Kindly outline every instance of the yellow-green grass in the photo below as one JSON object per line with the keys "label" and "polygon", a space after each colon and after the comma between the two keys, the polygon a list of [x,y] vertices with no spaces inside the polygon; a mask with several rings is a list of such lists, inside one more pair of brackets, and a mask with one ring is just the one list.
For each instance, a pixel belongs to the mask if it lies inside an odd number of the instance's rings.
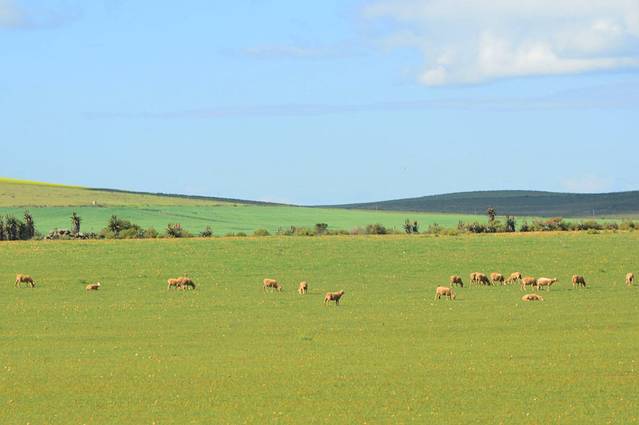
{"label": "yellow-green grass", "polygon": [[[593,235],[568,233],[435,237],[231,238],[219,239],[0,243],[0,424],[264,424],[268,423],[395,424],[630,424],[639,421],[636,396],[639,379],[639,291],[624,285],[625,272],[639,270],[636,253],[639,233]],[[517,286],[458,289],[458,301],[433,301],[435,287],[447,283],[450,274],[516,270],[537,276],[559,277],[561,282],[546,293],[544,303],[523,303]],[[198,290],[189,292],[166,291],[166,278],[188,273],[198,284]],[[14,273],[31,273],[37,281],[36,289],[13,288]],[[324,291],[346,290],[341,307],[322,305]],[[284,286],[283,293],[263,293],[260,282],[265,277],[278,278]],[[588,289],[574,290],[569,282],[573,272],[586,275]],[[294,291],[299,280],[309,280],[311,294],[301,297]],[[84,284],[100,280],[102,290],[86,294]]]}
{"label": "yellow-green grass", "polygon": [[97,190],[76,186],[69,186],[12,179],[8,178],[0,178],[0,207],[27,207],[39,206],[43,207],[78,206],[87,206],[91,205],[106,206],[184,205],[188,206],[199,205],[211,206],[225,204],[225,202],[209,199],[201,199],[178,197],[173,197],[112,191]]}

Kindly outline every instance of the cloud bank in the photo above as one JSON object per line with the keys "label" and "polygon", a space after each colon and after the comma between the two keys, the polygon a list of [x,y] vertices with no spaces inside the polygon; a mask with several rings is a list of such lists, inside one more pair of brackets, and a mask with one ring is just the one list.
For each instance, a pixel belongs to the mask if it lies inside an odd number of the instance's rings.
{"label": "cloud bank", "polygon": [[384,44],[387,48],[409,47],[418,49],[424,54],[425,66],[418,78],[422,83],[432,86],[452,84],[472,84],[502,78],[542,75],[568,74],[639,67],[639,1],[635,0],[376,0],[364,8],[364,16],[370,20],[383,22],[386,29]]}

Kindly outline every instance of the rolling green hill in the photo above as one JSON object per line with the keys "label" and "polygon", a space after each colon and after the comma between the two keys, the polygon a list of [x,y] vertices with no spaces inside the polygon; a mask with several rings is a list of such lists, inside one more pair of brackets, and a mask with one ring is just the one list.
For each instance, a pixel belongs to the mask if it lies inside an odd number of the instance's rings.
{"label": "rolling green hill", "polygon": [[614,217],[632,215],[639,215],[639,191],[598,194],[581,194],[528,191],[481,191],[429,196],[368,203],[341,205],[334,206],[335,208],[369,210],[396,211],[415,211],[439,213],[482,214],[489,208],[495,208],[499,214],[506,214],[518,216],[565,217]]}
{"label": "rolling green hill", "polygon": [[424,227],[434,223],[447,227],[454,227],[459,220],[472,221],[485,219],[481,217],[452,214],[410,214],[380,211],[353,211],[341,209],[300,207],[216,198],[142,193],[47,184],[9,179],[0,179],[0,217],[8,214],[21,217],[25,209],[29,209],[34,218],[37,230],[44,233],[57,228],[67,228],[71,226],[69,218],[74,211],[82,217],[82,230],[97,232],[104,227],[111,215],[130,220],[144,228],[153,227],[161,232],[169,223],[179,223],[194,234],[211,225],[216,235],[241,232],[250,233],[259,228],[264,228],[272,233],[281,228],[311,226],[321,222],[329,224],[329,229],[349,230],[378,222],[389,228],[400,228],[407,217],[420,222]]}

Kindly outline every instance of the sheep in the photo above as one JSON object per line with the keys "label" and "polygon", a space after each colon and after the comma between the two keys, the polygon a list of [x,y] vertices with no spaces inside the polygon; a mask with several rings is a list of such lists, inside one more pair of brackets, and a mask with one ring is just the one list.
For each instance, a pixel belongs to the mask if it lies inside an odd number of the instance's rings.
{"label": "sheep", "polygon": [[631,286],[633,285],[635,278],[634,274],[631,272],[632,273],[627,273],[625,281],[626,283],[626,285]]}
{"label": "sheep", "polygon": [[337,307],[339,304],[341,298],[345,293],[344,289],[340,291],[336,292],[330,292],[325,294],[324,303],[325,305],[331,301],[335,301]]}
{"label": "sheep", "polygon": [[543,297],[537,294],[526,294],[528,295],[524,295],[521,299],[526,302],[531,301],[544,301]]}
{"label": "sheep", "polygon": [[452,288],[446,287],[437,287],[436,289],[436,293],[435,300],[441,299],[442,296],[447,297],[451,300],[455,300],[456,296]]}
{"label": "sheep", "polygon": [[170,278],[172,279],[168,279],[167,284],[168,282],[167,289],[168,290],[172,288],[179,288],[180,284],[180,278],[175,278],[177,279]]}
{"label": "sheep", "polygon": [[305,281],[299,283],[298,292],[300,295],[303,295],[307,293],[308,289],[308,283]]}
{"label": "sheep", "polygon": [[574,275],[573,274],[572,279],[573,288],[579,286],[586,287],[586,282],[584,277],[580,275]]}
{"label": "sheep", "polygon": [[449,280],[451,287],[455,285],[457,285],[463,288],[465,286],[461,277],[457,275],[452,275],[454,276],[450,276],[450,280]]}
{"label": "sheep", "polygon": [[266,291],[268,287],[279,292],[281,292],[283,288],[275,279],[267,279],[269,278],[263,280],[263,290]]}
{"label": "sheep", "polygon": [[189,288],[193,289],[197,288],[193,280],[187,277],[182,277],[177,279],[178,281],[178,289],[185,290]]}
{"label": "sheep", "polygon": [[99,290],[101,286],[101,283],[99,282],[96,283],[87,285],[85,288],[86,291],[92,291]]}
{"label": "sheep", "polygon": [[541,289],[543,287],[547,287],[549,291],[551,289],[550,288],[554,283],[558,282],[558,278],[549,279],[551,278],[540,278],[538,279],[537,280],[537,286],[536,284],[537,289]]}
{"label": "sheep", "polygon": [[490,277],[491,283],[494,284],[500,283],[500,284],[504,285],[505,279],[503,275],[501,273],[493,272]]}
{"label": "sheep", "polygon": [[513,272],[505,281],[506,284],[512,284],[518,281],[521,281],[522,277],[522,276],[521,272]]}
{"label": "sheep", "polygon": [[29,275],[19,274],[16,276],[15,287],[19,287],[21,283],[26,283],[28,287],[29,286],[33,288],[35,287],[35,282],[33,278]]}
{"label": "sheep", "polygon": [[490,285],[490,281],[488,277],[488,276],[483,273],[475,273],[475,277],[476,281],[477,284]]}
{"label": "sheep", "polygon": [[526,290],[527,285],[528,286],[532,286],[534,288],[538,287],[537,286],[537,279],[534,279],[536,278],[529,276],[525,276],[527,277],[522,278],[520,286],[521,291],[522,290]]}

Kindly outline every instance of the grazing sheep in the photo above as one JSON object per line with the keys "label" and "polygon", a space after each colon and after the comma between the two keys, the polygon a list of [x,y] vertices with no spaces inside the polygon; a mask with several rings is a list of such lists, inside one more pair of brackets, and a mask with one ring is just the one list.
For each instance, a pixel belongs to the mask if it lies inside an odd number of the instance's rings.
{"label": "grazing sheep", "polygon": [[633,285],[635,278],[634,274],[632,273],[628,273],[626,276],[625,283],[626,281],[626,285],[631,286]]}
{"label": "grazing sheep", "polygon": [[544,301],[543,297],[537,294],[526,294],[528,295],[524,295],[521,299],[526,302],[531,301]]}
{"label": "grazing sheep", "polygon": [[461,277],[457,275],[452,275],[454,276],[450,276],[450,283],[451,287],[455,285],[457,285],[463,288],[464,285]]}
{"label": "grazing sheep", "polygon": [[99,282],[96,283],[87,285],[85,288],[86,291],[92,291],[99,290],[101,286],[101,283]]}
{"label": "grazing sheep", "polygon": [[485,285],[489,285],[491,284],[489,279],[488,276],[483,273],[476,273],[475,276],[476,282],[479,284]]}
{"label": "grazing sheep", "polygon": [[451,300],[455,300],[456,296],[452,288],[446,287],[437,287],[436,289],[436,293],[435,300],[441,299],[442,296],[447,297]]}
{"label": "grazing sheep", "polygon": [[197,288],[193,280],[187,277],[182,277],[177,279],[178,281],[178,289],[180,289],[184,290],[189,288],[193,289]]}
{"label": "grazing sheep", "polygon": [[549,279],[551,278],[540,278],[538,279],[537,280],[537,286],[536,284],[537,289],[542,289],[540,288],[547,287],[549,291],[551,289],[550,288],[554,283],[558,282],[558,278]]}
{"label": "grazing sheep", "polygon": [[513,272],[509,277],[509,278],[505,280],[505,283],[508,284],[512,284],[522,279],[522,274],[519,272]]}
{"label": "grazing sheep", "polygon": [[25,283],[32,288],[35,287],[35,282],[31,276],[29,275],[19,274],[16,276],[15,287],[19,287],[21,283]]}
{"label": "grazing sheep", "polygon": [[499,284],[504,285],[505,279],[503,275],[501,273],[493,272],[490,277],[491,283],[494,284],[501,283]]}
{"label": "grazing sheep", "polygon": [[305,281],[299,283],[298,292],[300,295],[303,295],[307,293],[308,289],[308,283]]}
{"label": "grazing sheep", "polygon": [[573,288],[579,286],[586,287],[586,282],[584,277],[580,275],[574,275],[573,274],[572,279]]}
{"label": "grazing sheep", "polygon": [[268,287],[272,289],[272,290],[276,290],[279,292],[281,292],[283,288],[282,287],[275,279],[268,279],[268,278],[263,280],[263,290],[266,291]]}
{"label": "grazing sheep", "polygon": [[340,291],[336,292],[332,292],[326,293],[324,300],[325,305],[331,301],[335,301],[337,307],[339,304],[341,298],[345,293],[344,289]]}
{"label": "grazing sheep", "polygon": [[532,286],[534,288],[538,287],[537,286],[537,281],[538,280],[533,277],[528,276],[523,278],[522,278],[520,286],[521,291],[522,290],[526,290],[527,285],[528,286]]}
{"label": "grazing sheep", "polygon": [[172,288],[178,288],[180,285],[180,278],[175,278],[177,279],[168,279],[167,284],[168,282],[167,290],[171,289]]}

